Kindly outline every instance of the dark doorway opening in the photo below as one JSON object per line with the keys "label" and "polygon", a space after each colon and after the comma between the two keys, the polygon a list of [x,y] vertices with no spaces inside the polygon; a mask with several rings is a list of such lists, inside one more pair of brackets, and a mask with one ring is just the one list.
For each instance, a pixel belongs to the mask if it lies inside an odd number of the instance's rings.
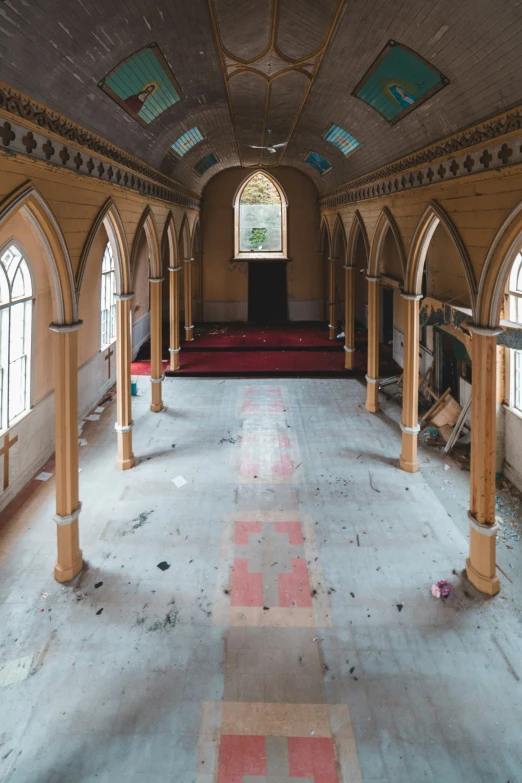
{"label": "dark doorway opening", "polygon": [[268,324],[285,322],[287,318],[287,296],[286,263],[270,262],[249,262],[248,303],[248,322]]}
{"label": "dark doorway opening", "polygon": [[394,293],[391,289],[383,287],[382,289],[382,343],[385,345],[393,345],[394,313]]}

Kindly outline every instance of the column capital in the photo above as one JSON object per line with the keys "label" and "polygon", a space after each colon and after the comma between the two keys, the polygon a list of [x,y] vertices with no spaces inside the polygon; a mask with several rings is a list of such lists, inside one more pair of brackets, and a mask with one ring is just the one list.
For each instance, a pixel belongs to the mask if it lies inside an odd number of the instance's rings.
{"label": "column capital", "polygon": [[475,324],[471,322],[467,322],[460,325],[463,326],[471,332],[483,336],[489,336],[493,337],[499,335],[503,331],[501,327],[486,327]]}
{"label": "column capital", "polygon": [[164,281],[164,277],[155,278],[149,277],[148,280],[149,283],[160,283]]}
{"label": "column capital", "polygon": [[351,264],[346,264],[342,267],[346,270],[353,270],[356,268],[355,265]]}
{"label": "column capital", "polygon": [[329,256],[327,259],[329,261],[333,261],[338,260],[338,257]]}
{"label": "column capital", "polygon": [[58,526],[64,526],[69,525],[78,520],[82,507],[81,501],[78,506],[71,514],[63,516],[58,514],[54,515],[53,519]]}
{"label": "column capital", "polygon": [[186,330],[190,330],[194,328],[194,326],[192,325],[188,326],[185,326],[184,329]]}
{"label": "column capital", "polygon": [[194,261],[196,259],[193,257],[189,257],[191,258],[184,258],[183,260],[185,263],[189,263]]}
{"label": "column capital", "polygon": [[181,265],[176,267],[170,267],[169,265],[168,270],[170,272],[176,272],[181,271],[182,267]]}
{"label": "column capital", "polygon": [[365,375],[365,380],[370,384],[376,384],[378,383],[378,379],[377,378],[373,378],[368,375]]}
{"label": "column capital", "polygon": [[375,276],[365,275],[367,281],[370,282],[380,282],[380,278],[379,276]]}
{"label": "column capital", "polygon": [[403,291],[400,292],[402,298],[406,300],[417,301],[423,299],[423,295],[421,294],[410,293]]}
{"label": "column capital", "polygon": [[150,378],[151,382],[151,384],[160,384],[165,380],[165,376],[164,374],[159,378]]}
{"label": "column capital", "polygon": [[63,324],[59,324],[52,322],[49,325],[49,329],[54,332],[61,333],[68,333],[76,331],[83,325],[83,320],[79,320],[73,323]]}
{"label": "column capital", "polygon": [[181,350],[181,348],[170,348],[169,346],[168,350],[170,354],[171,353],[175,354],[180,352]]}
{"label": "column capital", "polygon": [[499,529],[499,527],[497,523],[491,525],[487,525],[479,523],[475,518],[471,511],[468,511],[468,517],[470,521],[470,525],[472,529],[476,531],[480,534],[487,537],[491,537],[495,536]]}
{"label": "column capital", "polygon": [[117,301],[126,301],[131,300],[135,296],[134,292],[130,292],[128,293],[115,294],[113,298]]}
{"label": "column capital", "polygon": [[348,353],[353,353],[357,350],[354,348],[352,348],[345,345],[344,347],[344,351]]}

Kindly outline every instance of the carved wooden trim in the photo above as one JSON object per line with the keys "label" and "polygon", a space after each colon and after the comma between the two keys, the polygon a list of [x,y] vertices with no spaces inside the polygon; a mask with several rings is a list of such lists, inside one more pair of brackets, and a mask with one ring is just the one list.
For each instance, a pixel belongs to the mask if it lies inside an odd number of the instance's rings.
{"label": "carved wooden trim", "polygon": [[[190,208],[200,208],[200,199],[198,195],[117,147],[12,88],[4,82],[0,82],[0,150],[4,148],[69,169],[93,178],[102,179],[139,191],[142,195],[149,196]],[[36,130],[27,130],[33,125]]]}
{"label": "carved wooden trim", "polygon": [[350,181],[324,194],[320,199],[321,208],[327,208],[409,190],[413,188],[450,180],[512,165],[522,162],[522,106],[518,108],[452,136],[374,171]]}

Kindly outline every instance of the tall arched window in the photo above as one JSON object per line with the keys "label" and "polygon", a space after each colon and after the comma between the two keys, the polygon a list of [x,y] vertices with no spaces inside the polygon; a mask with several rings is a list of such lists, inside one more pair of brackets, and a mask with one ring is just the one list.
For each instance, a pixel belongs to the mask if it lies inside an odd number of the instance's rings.
{"label": "tall arched window", "polygon": [[[518,253],[512,268],[509,280],[509,319],[512,321],[522,325],[522,252]],[[511,369],[511,387],[510,402],[513,407],[522,412],[522,351],[518,350],[510,349]]]}
{"label": "tall arched window", "polygon": [[115,303],[115,264],[111,244],[108,242],[104,252],[102,263],[101,286],[101,348],[102,350],[112,343],[116,338],[116,326]]}
{"label": "tall arched window", "polygon": [[283,191],[276,181],[263,172],[257,172],[246,180],[236,194],[234,205],[235,227],[235,257],[239,259],[244,258],[287,258],[287,221],[286,216],[287,202]]}
{"label": "tall arched window", "polygon": [[0,402],[0,418],[2,431],[6,429],[20,416],[30,408],[30,362],[32,327],[32,281],[28,265],[20,249],[14,244],[10,244],[0,255]]}

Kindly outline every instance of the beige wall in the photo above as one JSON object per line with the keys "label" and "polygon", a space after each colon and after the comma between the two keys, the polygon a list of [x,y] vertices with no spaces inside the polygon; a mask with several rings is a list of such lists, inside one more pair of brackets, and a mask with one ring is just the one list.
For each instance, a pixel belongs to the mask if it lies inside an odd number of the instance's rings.
{"label": "beige wall", "polygon": [[[235,168],[222,172],[209,181],[203,195],[202,221],[203,237],[203,297],[207,314],[219,311],[217,303],[246,303],[248,299],[248,262],[231,262],[234,255],[234,222],[233,203],[235,194],[244,179],[251,174],[250,170]],[[287,281],[290,310],[294,307],[296,312],[301,303],[306,310],[305,302],[321,303],[323,293],[322,270],[319,253],[319,212],[315,185],[305,174],[288,167],[278,167],[270,170],[270,174],[278,180],[288,198],[288,254],[292,261],[287,264]],[[223,312],[234,312],[233,305],[228,311],[224,305]],[[208,303],[216,303],[213,309]],[[208,320],[227,320],[211,318]]]}

